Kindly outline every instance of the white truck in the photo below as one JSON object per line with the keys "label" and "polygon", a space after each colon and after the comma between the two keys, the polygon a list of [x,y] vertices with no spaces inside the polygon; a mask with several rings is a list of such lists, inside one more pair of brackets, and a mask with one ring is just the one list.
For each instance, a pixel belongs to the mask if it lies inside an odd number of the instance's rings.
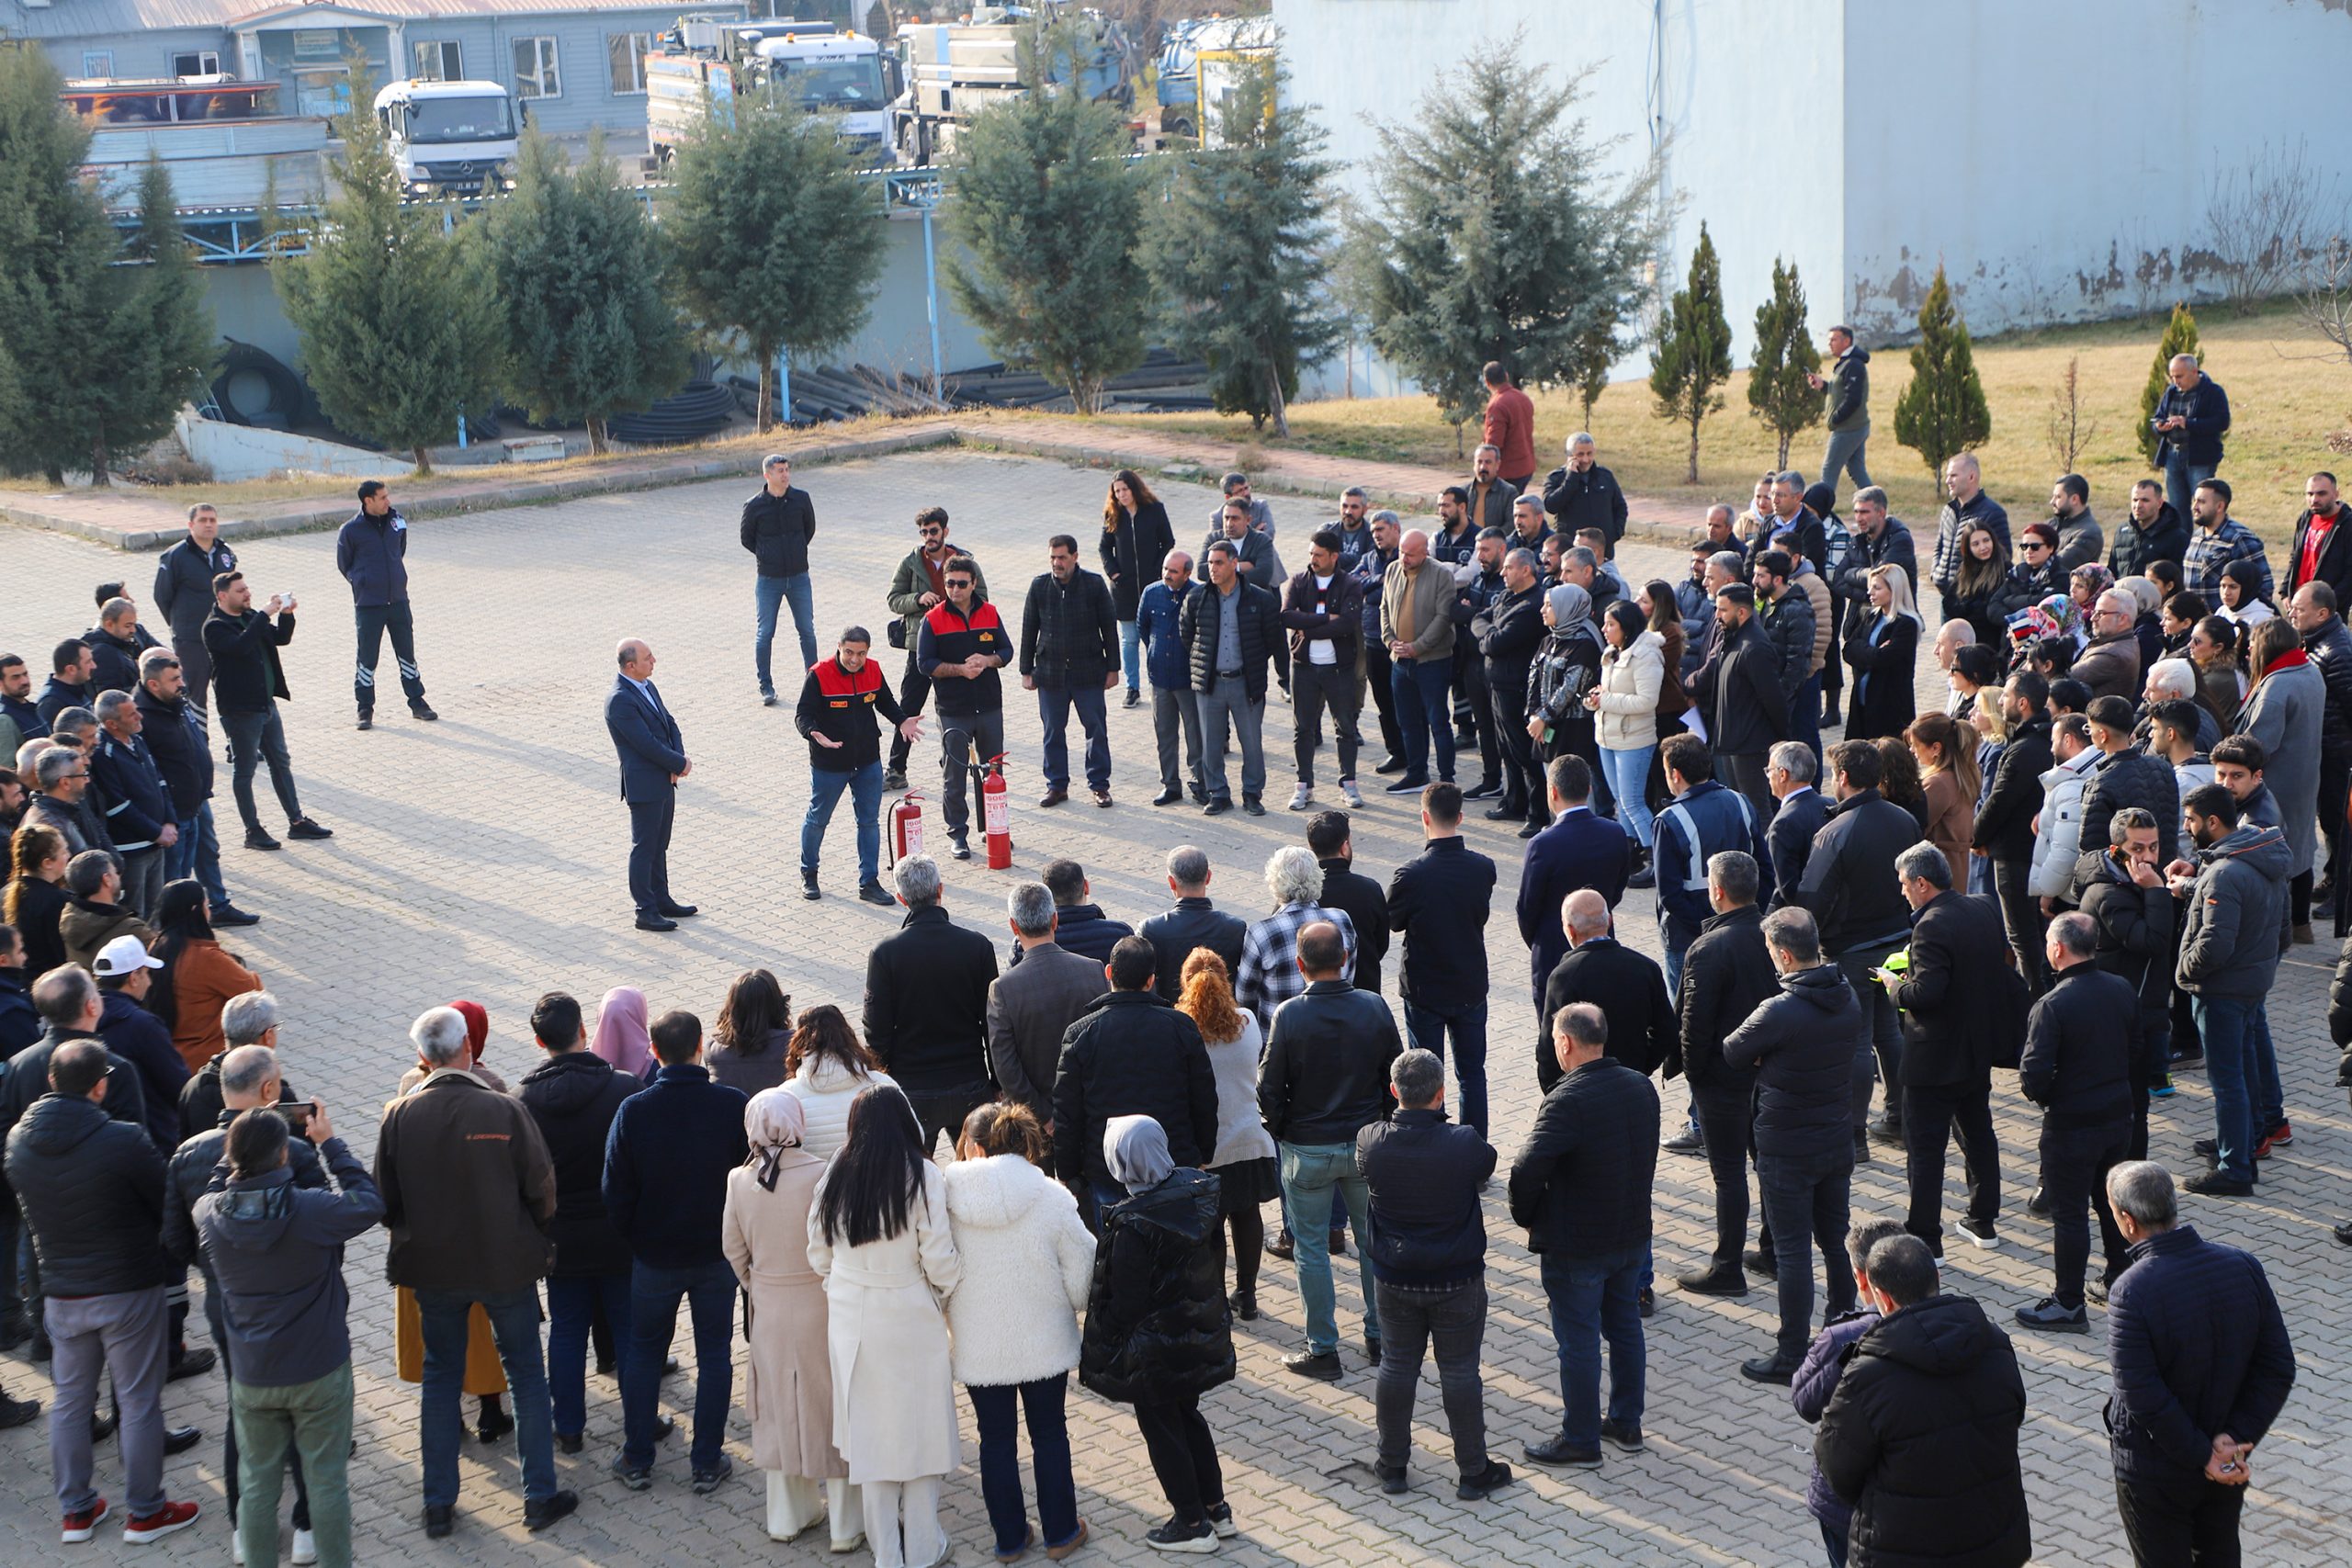
{"label": "white truck", "polygon": [[506,86],[491,81],[406,81],[391,83],[379,91],[373,104],[404,186],[413,194],[477,196],[510,187],[526,110]]}
{"label": "white truck", "polygon": [[966,22],[906,25],[898,30],[907,89],[894,107],[892,140],[900,163],[928,166],[953,145],[956,130],[991,104],[1021,96],[1026,90],[1021,79],[1021,54],[1039,38],[1039,24],[1068,23],[1072,46],[1057,52],[1046,73],[1052,91],[1075,89],[1090,100],[1110,102],[1124,111],[1132,107],[1138,62],[1136,45],[1123,25],[1092,10],[1073,10],[1055,0],[1042,6],[977,6]]}
{"label": "white truck", "polygon": [[645,56],[650,152],[664,164],[698,132],[706,112],[729,117],[735,98],[761,94],[838,118],[838,134],[857,157],[876,162],[887,155],[891,101],[898,94],[898,61],[872,37],[838,29],[829,23],[770,17],[749,25],[686,18]]}

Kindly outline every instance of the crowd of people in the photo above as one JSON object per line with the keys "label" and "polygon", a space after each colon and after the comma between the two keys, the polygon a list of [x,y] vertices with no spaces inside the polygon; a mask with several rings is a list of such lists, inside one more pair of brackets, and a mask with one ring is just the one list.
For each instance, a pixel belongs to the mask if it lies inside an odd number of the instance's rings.
{"label": "crowd of people", "polygon": [[[1588,434],[1537,483],[1530,409],[1498,365],[1486,435],[1432,526],[1408,528],[1359,488],[1286,573],[1268,502],[1232,473],[1196,554],[1141,473],[1111,480],[1093,554],[1052,536],[1015,627],[941,507],[885,595],[887,641],[908,655],[895,692],[863,626],[820,659],[810,582],[815,513],[787,458],[764,472],[741,525],[756,567],[762,701],[778,703],[772,642],[790,605],[806,671],[794,723],[810,747],[803,891],[822,898],[820,849],[845,793],[855,819],[859,897],[904,910],[868,958],[862,1010],[797,1009],[772,972],[741,976],[708,1030],[633,989],[539,998],[527,1021],[540,1060],[510,1089],[482,1008],[435,1008],[386,1105],[371,1170],[337,1137],[328,1109],[283,1080],[277,1003],[219,931],[254,920],[223,888],[209,801],[219,722],[247,846],[273,851],[253,775],[266,762],[292,838],[326,838],[297,797],[277,702],[292,599],[255,604],[209,507],[193,513],[154,592],[170,642],[148,635],[119,582],[97,590],[98,626],[56,649],[36,702],[28,669],[0,654],[10,877],[0,906],[0,1340],[51,1365],[48,1412],[63,1540],[86,1540],[113,1511],[94,1481],[93,1444],[118,1438],[126,1540],[187,1529],[199,1514],[167,1493],[163,1461],[202,1439],[165,1427],[162,1388],[218,1367],[229,1383],[225,1467],[237,1562],[274,1562],[289,1471],[294,1558],[349,1562],[353,1419],[344,1247],[388,1230],[404,1375],[421,1383],[422,1529],[456,1529],[464,1399],[484,1443],[513,1438],[536,1532],[580,1506],[554,1456],[583,1451],[592,1347],[620,1408],[612,1475],[655,1485],[684,1307],[695,1366],[685,1470],[696,1494],[726,1487],[740,1297],[744,1403],[778,1540],[821,1522],[886,1568],[942,1563],[942,1484],[963,1462],[956,1386],[978,1428],[979,1483],[998,1561],[1078,1551],[1068,1382],[1131,1406],[1168,1517],[1144,1535],[1159,1550],[1207,1552],[1238,1530],[1204,1395],[1232,1378],[1270,1257],[1295,1270],[1304,1333],[1290,1374],[1347,1375],[1338,1261],[1354,1252],[1379,1484],[1411,1488],[1414,1399],[1433,1357],[1457,1497],[1488,1497],[1514,1478],[1488,1446],[1483,1388],[1492,1186],[1537,1260],[1560,1376],[1558,1425],[1526,1462],[1577,1471],[1645,1447],[1645,1325],[1661,1155],[1703,1157],[1714,1190],[1710,1255],[1668,1283],[1704,1300],[1772,1290],[1778,1327],[1740,1374],[1817,1425],[1807,1501],[1832,1563],[2018,1563],[2031,1551],[2018,1438],[2030,1409],[2010,1336],[1982,1302],[1941,1290],[1948,1148],[1957,1135],[1966,1205],[1950,1232],[2003,1245],[1995,1072],[2042,1111],[2034,1209],[2050,1225],[2050,1287],[2005,1314],[2033,1334],[2085,1333],[2103,1305],[2114,1396],[2107,1411],[2121,1526],[2141,1562],[2235,1562],[2237,1515],[2296,1365],[2275,1297],[2255,1259],[2182,1220],[2173,1177],[2148,1160],[2151,1103],[2208,1075],[2214,1135],[2183,1187],[2207,1200],[2256,1190],[2261,1161],[2291,1141],[2266,1003],[2281,957],[2335,899],[2352,775],[2352,558],[2334,479],[2315,474],[2275,575],[2218,472],[2227,405],[2193,361],[2174,367],[2164,480],[2143,480],[2110,541],[2077,475],[2053,483],[2048,519],[2013,538],[1973,456],[1955,457],[1928,555],[1867,477],[1867,354],[1833,333],[1827,474],[1761,479],[1746,509],[1716,506],[1680,580],[1628,583],[1627,502]],[[1265,815],[1264,714],[1274,692],[1293,708],[1298,842],[1240,899],[1213,896],[1204,851],[1166,858],[1169,905],[1131,924],[1096,901],[1084,867],[1057,857],[1005,897],[1004,933],[953,918],[937,860],[878,863],[883,792],[902,787],[930,705],[939,728],[946,854],[971,855],[968,782],[1005,751],[1002,670],[1015,664],[1044,729],[1049,810],[1071,795],[1070,717],[1086,789],[1112,808],[1109,705],[1152,709],[1159,807]],[[631,897],[640,929],[695,914],[668,882],[675,792],[693,771],[642,639],[625,640],[605,709],[632,819]],[[426,705],[408,607],[405,522],[372,481],[337,544],[354,593],[358,728],[371,728],[378,652],[389,633],[413,716]],[[1511,914],[1530,955],[1525,1001],[1497,1000],[1487,929],[1497,863],[1465,836],[1467,812],[1524,840]],[[1382,750],[1370,770],[1419,812],[1423,849],[1383,880],[1356,863],[1368,694]],[[1533,1124],[1514,1153],[1492,1143],[1489,1032],[1533,1014]],[[1881,1146],[1900,1150],[1902,1215],[1855,1215],[1851,1176]],[[1653,889],[1659,959],[1619,940],[1628,890]],[[1317,799],[1328,714],[1344,810]],[[1917,660],[1941,671],[1949,699],[1920,711]],[[190,1346],[191,1269],[213,1347]],[[1660,1084],[1680,1077],[1686,1114],[1663,1118]]]}

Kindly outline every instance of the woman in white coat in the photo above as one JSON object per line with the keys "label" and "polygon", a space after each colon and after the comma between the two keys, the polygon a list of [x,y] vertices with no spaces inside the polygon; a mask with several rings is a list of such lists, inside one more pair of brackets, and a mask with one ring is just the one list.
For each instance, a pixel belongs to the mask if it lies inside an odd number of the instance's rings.
{"label": "woman in white coat", "polygon": [[808,1261],[826,1283],[834,1441],[861,1493],[865,1528],[876,1568],[937,1568],[952,1548],[937,1517],[944,1480],[961,1464],[946,1323],[940,1304],[956,1291],[961,1269],[947,1219],[943,1178],[922,1149],[921,1127],[904,1093],[891,1087],[868,1089],[850,1103],[843,1142],[819,1184],[807,1224]]}
{"label": "woman in white coat", "polygon": [[808,1215],[825,1164],[803,1146],[804,1116],[800,1101],[778,1088],[753,1096],[745,1113],[751,1157],[729,1176],[723,1217],[723,1249],[747,1295],[745,1332],[750,1352],[745,1400],[755,1464],[766,1473],[766,1529],[772,1540],[792,1540],[822,1516],[830,1520],[832,1551],[854,1551],[864,1540],[860,1497],[832,1438],[832,1392],[824,1284],[808,1265]]}
{"label": "woman in white coat", "polygon": [[851,1103],[870,1086],[898,1087],[859,1039],[839,1007],[828,1004],[804,1010],[786,1048],[784,1089],[801,1102],[805,1115],[804,1148],[820,1161],[828,1160],[841,1145]]}
{"label": "woman in white coat", "polygon": [[1652,817],[1645,800],[1650,761],[1658,742],[1657,711],[1665,676],[1662,637],[1647,627],[1642,613],[1631,601],[1613,601],[1601,616],[1606,649],[1601,658],[1599,679],[1583,701],[1597,716],[1597,739],[1603,770],[1624,827],[1635,841],[1637,869],[1647,864],[1652,848]]}
{"label": "woman in white coat", "polygon": [[1039,1540],[1028,1524],[1020,1479],[1017,1417],[1026,1411],[1046,1556],[1057,1562],[1077,1551],[1089,1536],[1079,1517],[1065,1413],[1068,1376],[1080,1359],[1078,1311],[1086,1302],[1096,1248],[1069,1190],[1037,1168],[1049,1147],[1041,1124],[1026,1106],[1001,1101],[981,1105],[967,1117],[957,1146],[957,1162],[942,1173],[948,1213],[963,1279],[948,1305],[955,1377],[967,1387],[979,1431],[981,1485],[1000,1562],[1014,1562]]}

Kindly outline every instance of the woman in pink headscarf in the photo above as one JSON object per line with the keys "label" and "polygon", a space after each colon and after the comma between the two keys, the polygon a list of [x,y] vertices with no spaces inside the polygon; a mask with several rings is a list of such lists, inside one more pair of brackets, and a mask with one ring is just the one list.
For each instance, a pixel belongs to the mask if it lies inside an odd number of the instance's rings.
{"label": "woman in pink headscarf", "polygon": [[633,987],[616,987],[607,991],[601,1003],[591,1047],[594,1054],[618,1070],[646,1078],[651,1057],[648,1023],[648,1002],[642,991]]}

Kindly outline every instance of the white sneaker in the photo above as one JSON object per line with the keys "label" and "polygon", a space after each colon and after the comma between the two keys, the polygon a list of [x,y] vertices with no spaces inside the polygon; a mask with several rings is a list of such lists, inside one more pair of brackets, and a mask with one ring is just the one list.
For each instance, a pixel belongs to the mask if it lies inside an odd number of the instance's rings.
{"label": "white sneaker", "polygon": [[1312,800],[1311,786],[1302,782],[1296,787],[1289,804],[1288,809],[1295,812],[1306,810]]}
{"label": "white sneaker", "polygon": [[1340,786],[1343,798],[1351,808],[1363,809],[1365,805],[1364,799],[1353,779],[1340,781]]}
{"label": "white sneaker", "polygon": [[232,1563],[235,1568],[243,1568],[247,1561],[241,1532],[232,1525]]}
{"label": "white sneaker", "polygon": [[318,1554],[315,1535],[311,1529],[298,1529],[294,1531],[290,1561],[299,1568],[318,1562]]}

